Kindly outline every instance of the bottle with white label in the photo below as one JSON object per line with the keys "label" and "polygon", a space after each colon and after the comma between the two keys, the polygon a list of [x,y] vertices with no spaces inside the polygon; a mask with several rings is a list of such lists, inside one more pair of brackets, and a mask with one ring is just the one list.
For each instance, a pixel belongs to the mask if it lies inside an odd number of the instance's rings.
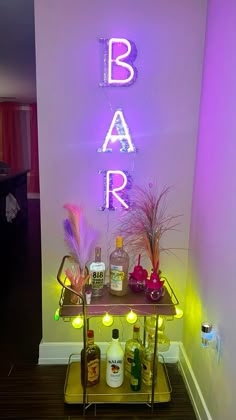
{"label": "bottle with white label", "polygon": [[112,341],[109,346],[107,350],[106,357],[106,381],[107,385],[113,388],[119,387],[123,384],[124,378],[124,351],[119,341],[119,329],[112,329]]}
{"label": "bottle with white label", "polygon": [[129,261],[129,257],[127,253],[123,248],[123,236],[116,236],[116,249],[111,253],[110,258],[110,273],[109,290],[112,295],[122,296],[128,293],[128,277]]}
{"label": "bottle with white label", "polygon": [[101,248],[96,246],[95,251],[95,261],[90,264],[90,275],[92,290],[92,295],[93,297],[102,296],[104,287],[105,267],[105,263],[101,261]]}

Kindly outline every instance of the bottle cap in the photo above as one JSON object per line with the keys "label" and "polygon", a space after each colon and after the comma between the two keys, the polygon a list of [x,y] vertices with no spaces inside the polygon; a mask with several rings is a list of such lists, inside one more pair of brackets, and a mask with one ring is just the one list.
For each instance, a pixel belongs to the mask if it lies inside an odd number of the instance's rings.
{"label": "bottle cap", "polygon": [[93,338],[94,336],[94,331],[92,330],[88,330],[87,333],[87,337],[89,338]]}
{"label": "bottle cap", "polygon": [[123,237],[121,236],[117,236],[116,239],[116,247],[118,248],[122,248],[123,246]]}
{"label": "bottle cap", "polygon": [[112,338],[115,339],[119,338],[119,330],[117,329],[113,329],[112,332]]}
{"label": "bottle cap", "polygon": [[139,332],[140,331],[140,327],[139,324],[135,324],[133,328],[134,333],[135,332]]}

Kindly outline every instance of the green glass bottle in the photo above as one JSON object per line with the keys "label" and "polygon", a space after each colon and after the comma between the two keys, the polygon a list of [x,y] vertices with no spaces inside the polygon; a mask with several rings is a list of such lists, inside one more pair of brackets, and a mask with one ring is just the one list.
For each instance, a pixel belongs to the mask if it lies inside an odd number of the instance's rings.
{"label": "green glass bottle", "polygon": [[131,367],[131,376],[130,385],[132,390],[134,391],[138,391],[142,388],[141,387],[142,369],[140,357],[140,353],[138,348],[135,348],[134,352],[134,356],[133,361]]}

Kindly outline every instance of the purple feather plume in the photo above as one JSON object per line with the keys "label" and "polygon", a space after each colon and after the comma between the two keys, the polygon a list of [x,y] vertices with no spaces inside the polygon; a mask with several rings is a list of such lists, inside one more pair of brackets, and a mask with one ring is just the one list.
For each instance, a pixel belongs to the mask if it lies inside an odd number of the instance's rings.
{"label": "purple feather plume", "polygon": [[91,227],[87,223],[81,211],[80,212],[76,206],[68,206],[66,207],[69,213],[69,218],[64,220],[64,228],[65,240],[73,256],[77,261],[82,269],[90,259],[96,241],[98,237],[98,233]]}

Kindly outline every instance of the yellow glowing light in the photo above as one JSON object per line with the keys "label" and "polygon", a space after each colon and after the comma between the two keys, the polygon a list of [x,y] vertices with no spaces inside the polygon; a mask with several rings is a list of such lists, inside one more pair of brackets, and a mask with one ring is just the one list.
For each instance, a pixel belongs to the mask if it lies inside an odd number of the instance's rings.
{"label": "yellow glowing light", "polygon": [[158,319],[158,329],[161,329],[163,327],[164,321],[164,317],[163,316],[159,316]]}
{"label": "yellow glowing light", "polygon": [[183,317],[183,312],[182,308],[181,308],[178,306],[176,306],[176,312],[175,316],[174,314],[175,318],[179,319]]}
{"label": "yellow glowing light", "polygon": [[82,328],[82,327],[84,323],[83,318],[81,316],[77,316],[79,317],[74,318],[72,322],[72,326],[77,329]]}
{"label": "yellow glowing light", "polygon": [[107,313],[103,316],[102,321],[103,325],[106,326],[110,326],[112,325],[114,321],[112,315],[111,315]]}
{"label": "yellow glowing light", "polygon": [[54,315],[54,320],[58,321],[60,317],[59,312],[59,308],[57,308]]}
{"label": "yellow glowing light", "polygon": [[136,322],[138,317],[136,313],[131,310],[126,316],[126,319],[128,323],[133,324]]}

